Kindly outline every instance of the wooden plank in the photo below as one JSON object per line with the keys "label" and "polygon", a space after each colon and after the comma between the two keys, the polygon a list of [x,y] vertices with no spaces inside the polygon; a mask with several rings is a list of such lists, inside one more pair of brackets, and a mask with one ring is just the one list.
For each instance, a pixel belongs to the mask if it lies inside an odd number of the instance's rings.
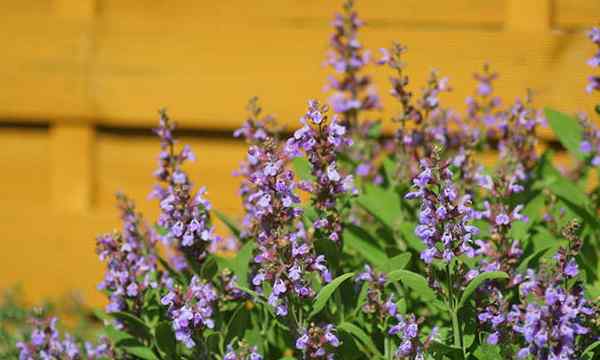
{"label": "wooden plank", "polygon": [[555,25],[560,28],[573,29],[588,29],[599,24],[600,14],[600,1],[580,0],[554,0],[555,16]]}
{"label": "wooden plank", "polygon": [[50,132],[51,172],[50,182],[53,208],[61,211],[82,212],[89,211],[92,204],[94,193],[94,168],[93,164],[94,156],[94,128],[89,125],[58,124],[51,127]]}
{"label": "wooden plank", "polygon": [[[77,51],[77,43],[70,34],[74,27],[68,24],[16,32],[16,19],[3,24],[22,38],[7,56],[0,71],[0,80],[6,85],[0,93],[0,114],[24,119],[54,117],[62,121],[93,121],[118,126],[149,126],[155,123],[155,110],[166,105],[184,126],[195,128],[236,128],[244,117],[244,105],[250,96],[259,95],[264,99],[266,109],[279,115],[286,123],[294,126],[309,97],[326,97],[321,91],[328,70],[321,67],[329,32],[327,26],[312,28],[290,28],[265,25],[253,28],[238,24],[221,28],[214,22],[197,21],[173,27],[173,19],[167,17],[150,22],[133,20],[126,23],[100,22],[98,42],[86,81],[81,85],[81,71],[73,70],[77,63],[72,53]],[[471,93],[472,73],[480,68],[483,62],[489,61],[501,74],[497,90],[510,101],[528,86],[540,92],[540,103],[569,110],[590,110],[593,100],[583,92],[589,71],[585,61],[593,50],[583,33],[523,36],[519,34],[488,31],[422,31],[397,27],[371,27],[364,30],[363,42],[374,48],[387,46],[394,40],[404,41],[410,49],[407,58],[414,86],[418,89],[433,66],[438,66],[443,73],[449,76],[456,90],[444,99],[455,108],[464,108],[464,97]],[[378,70],[377,82],[383,94],[387,93],[387,70]],[[386,119],[395,111],[394,104],[389,102],[388,110],[381,115]],[[200,35],[216,33],[220,36]]]}
{"label": "wooden plank", "polygon": [[[135,200],[143,211],[155,216],[158,210],[156,201],[147,201],[147,196],[156,182],[152,174],[156,171],[159,148],[158,139],[151,137],[136,137],[116,136],[100,133],[97,142],[97,170],[98,208],[103,209],[113,209],[115,205],[114,195],[116,191],[123,191]],[[247,147],[240,141],[207,138],[188,137],[177,140],[181,144],[189,144],[199,160],[188,164],[186,168],[197,187],[206,186],[208,190],[207,198],[212,201],[215,208],[230,213],[239,213],[241,209],[241,202],[238,196],[239,178],[232,176],[233,171],[237,169],[241,160],[246,156]]]}
{"label": "wooden plank", "polygon": [[0,166],[2,170],[2,186],[0,186],[0,198],[3,205],[0,214],[10,212],[19,207],[40,206],[48,207],[50,203],[50,187],[47,180],[50,174],[50,159],[48,130],[44,128],[33,129],[21,128],[1,128],[0,133],[0,143],[2,147],[0,154]]}
{"label": "wooden plank", "polygon": [[[224,1],[202,2],[190,0],[156,1],[150,0],[134,1],[111,0],[102,2],[101,12],[104,18],[112,18],[123,22],[135,19],[144,19],[148,20],[165,16],[172,19],[185,19],[188,23],[203,18],[213,23],[217,18],[219,23],[225,26],[242,23],[259,27],[273,25],[301,27],[328,26],[333,17],[334,12],[340,11],[343,0],[265,0],[249,3],[242,3],[238,1]],[[454,0],[450,2],[446,0],[362,0],[355,3],[362,19],[368,23],[379,26],[406,24],[417,26],[500,26],[504,20],[503,16],[506,0]],[[179,21],[176,26],[182,26]]]}
{"label": "wooden plank", "polygon": [[546,32],[550,30],[552,13],[552,0],[509,0],[507,6],[506,21],[505,25],[507,30],[512,31],[523,31]]}

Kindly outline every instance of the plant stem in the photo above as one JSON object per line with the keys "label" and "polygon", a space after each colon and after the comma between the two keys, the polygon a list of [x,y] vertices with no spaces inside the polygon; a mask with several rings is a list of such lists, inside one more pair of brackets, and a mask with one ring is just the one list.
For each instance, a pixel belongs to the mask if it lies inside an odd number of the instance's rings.
{"label": "plant stem", "polygon": [[454,339],[454,345],[462,349],[462,341],[461,337],[460,324],[458,319],[457,312],[453,309],[451,312],[453,329]]}
{"label": "plant stem", "polygon": [[462,344],[462,339],[460,327],[460,323],[458,318],[456,306],[456,302],[454,298],[453,285],[453,281],[450,266],[452,265],[449,263],[446,268],[447,272],[448,282],[448,291],[449,297],[448,306],[451,317],[453,331],[454,345],[462,349],[464,355],[464,350]]}

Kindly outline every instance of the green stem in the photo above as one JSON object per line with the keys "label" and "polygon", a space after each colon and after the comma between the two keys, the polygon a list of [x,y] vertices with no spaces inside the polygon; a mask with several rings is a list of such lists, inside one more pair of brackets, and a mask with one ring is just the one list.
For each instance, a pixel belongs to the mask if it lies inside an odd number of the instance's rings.
{"label": "green stem", "polygon": [[461,330],[456,307],[456,302],[454,298],[453,285],[453,281],[450,266],[452,265],[449,263],[446,268],[447,272],[448,282],[448,292],[449,296],[448,307],[449,312],[450,312],[453,330],[454,346],[462,349],[464,355],[464,350],[462,340]]}
{"label": "green stem", "polygon": [[462,341],[461,337],[460,324],[458,318],[457,313],[455,310],[451,310],[452,321],[454,338],[454,345],[462,349]]}

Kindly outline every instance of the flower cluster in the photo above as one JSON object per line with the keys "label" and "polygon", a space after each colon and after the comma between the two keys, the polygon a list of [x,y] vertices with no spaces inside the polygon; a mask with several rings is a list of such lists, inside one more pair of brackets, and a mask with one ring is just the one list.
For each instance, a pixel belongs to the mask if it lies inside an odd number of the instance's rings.
{"label": "flower cluster", "polygon": [[354,9],[354,0],[347,0],[343,7],[343,14],[337,14],[333,22],[334,32],[330,40],[331,51],[328,56],[327,63],[341,76],[329,78],[329,87],[335,90],[329,101],[334,111],[342,115],[342,124],[348,127],[351,132],[358,127],[358,115],[361,111],[381,108],[379,98],[371,85],[371,80],[369,76],[361,74],[362,70],[370,61],[370,51],[363,51],[363,47],[357,37],[358,30],[363,24]]}
{"label": "flower cluster", "polygon": [[256,174],[260,174],[262,164],[259,160],[261,152],[268,151],[266,148],[273,145],[276,141],[277,131],[274,118],[268,115],[261,117],[262,109],[258,103],[258,98],[252,97],[247,105],[248,117],[241,128],[237,129],[234,133],[234,137],[242,137],[251,148],[246,159],[240,164],[240,168],[233,175],[241,177],[240,190],[240,194],[245,212],[245,216],[242,222],[242,237],[246,237],[254,216],[255,206],[250,196],[254,194],[254,190],[255,186],[252,177]]}
{"label": "flower cluster", "polygon": [[314,183],[302,182],[302,189],[313,194],[312,200],[319,217],[313,223],[314,227],[332,241],[337,242],[341,236],[342,226],[339,209],[339,200],[343,195],[356,193],[352,175],[342,175],[337,163],[337,153],[353,143],[346,135],[346,128],[338,123],[336,117],[328,121],[327,106],[321,106],[317,101],[311,100],[306,115],[300,120],[303,125],[286,143],[285,150],[289,157],[298,157],[305,153],[311,166],[311,173],[314,177]]}
{"label": "flower cluster", "polygon": [[419,337],[419,322],[413,314],[407,315],[398,314],[396,317],[397,323],[390,328],[388,332],[389,335],[400,337],[400,344],[395,352],[395,359],[402,359],[407,358],[412,359],[423,359],[431,342],[437,337],[438,329],[434,328],[426,339],[426,340],[422,342]]}
{"label": "flower cluster", "polygon": [[587,156],[591,158],[590,162],[592,165],[597,167],[600,166],[600,129],[593,124],[584,116],[579,116],[578,121],[579,119],[580,124],[583,129],[583,135],[582,140],[580,144],[580,151]]}
{"label": "flower cluster", "polygon": [[201,188],[194,197],[192,191],[193,185],[181,167],[186,160],[195,160],[195,156],[187,145],[179,152],[175,152],[175,143],[172,133],[175,127],[168,117],[165,111],[161,111],[159,127],[155,131],[160,138],[161,150],[159,158],[159,168],[155,174],[156,178],[166,186],[157,185],[150,196],[159,199],[161,212],[157,224],[161,230],[161,238],[166,245],[174,245],[177,250],[182,252],[190,261],[201,261],[206,255],[206,249],[213,241],[215,235],[209,218],[210,202],[204,198],[205,189]]}
{"label": "flower cluster", "polygon": [[286,167],[289,161],[288,153],[275,141],[268,137],[264,141],[251,146],[248,152],[247,160],[251,167],[247,167],[245,190],[249,196],[245,199],[246,216],[245,220],[246,236],[258,242],[254,259],[255,269],[252,279],[252,284],[257,291],[261,292],[263,282],[267,281],[273,288],[268,300],[279,316],[286,316],[288,305],[287,296],[293,294],[302,299],[314,297],[314,291],[309,284],[309,276],[311,272],[319,273],[324,281],[330,281],[331,277],[323,255],[317,255],[301,220],[302,210],[299,206],[300,200],[296,192],[298,186],[293,172]]}
{"label": "flower cluster", "polygon": [[419,223],[414,232],[428,248],[421,253],[421,259],[428,264],[435,259],[442,259],[448,264],[454,257],[464,254],[470,257],[475,256],[472,237],[479,233],[479,229],[470,223],[480,215],[471,206],[471,196],[467,194],[460,196],[452,179],[452,173],[448,167],[448,163],[437,161],[432,162],[424,158],[421,162],[422,172],[413,179],[415,190],[405,195],[406,199],[421,199],[421,205],[418,216]]}
{"label": "flower cluster", "polygon": [[389,93],[401,103],[402,111],[391,119],[400,125],[395,134],[395,152],[398,159],[398,177],[412,177],[418,173],[418,165],[421,159],[430,156],[435,144],[447,147],[455,147],[465,142],[463,138],[464,132],[451,133],[449,129],[449,123],[458,120],[450,114],[452,113],[440,107],[439,94],[450,91],[447,78],[440,78],[436,71],[432,71],[429,79],[422,92],[421,97],[415,100],[412,92],[408,89],[409,79],[404,72],[406,66],[402,59],[407,48],[396,42],[390,50],[381,49],[383,56],[379,63],[388,65],[396,74],[390,78],[392,88]]}
{"label": "flower cluster", "polygon": [[488,127],[491,127],[496,124],[498,113],[498,109],[501,104],[501,99],[493,94],[493,81],[497,79],[498,75],[497,73],[491,71],[489,64],[484,64],[483,73],[476,73],[474,76],[477,82],[477,88],[475,96],[467,98],[467,104],[468,108],[467,113],[468,118],[475,124],[483,124]]}
{"label": "flower cluster", "polygon": [[563,230],[563,234],[569,241],[569,247],[559,249],[554,258],[556,263],[554,269],[547,268],[537,272],[529,268],[525,274],[518,277],[519,285],[520,304],[513,304],[508,311],[508,303],[497,290],[486,309],[477,316],[481,322],[489,324],[493,332],[487,338],[488,343],[497,344],[501,338],[514,337],[517,333],[524,339],[526,346],[518,350],[516,357],[522,359],[532,356],[536,359],[570,359],[576,354],[577,336],[589,334],[590,330],[586,325],[594,314],[593,308],[589,306],[583,294],[581,283],[575,279],[579,272],[578,266],[574,258],[579,253],[582,244],[576,233],[579,225],[575,222],[571,222]]}
{"label": "flower cluster", "polygon": [[18,342],[16,345],[19,350],[19,359],[24,360],[47,359],[63,359],[67,360],[90,359],[90,360],[106,358],[111,359],[115,358],[114,351],[107,338],[101,337],[98,346],[88,342],[85,343],[83,349],[70,334],[66,333],[62,339],[57,327],[57,318],[42,319],[34,318],[32,320],[34,327],[29,342]]}
{"label": "flower cluster", "polygon": [[[589,59],[588,63],[591,67],[596,68],[600,68],[600,28],[595,27],[591,29],[589,33],[589,37],[595,45],[597,45],[598,49],[597,53],[590,59]],[[590,76],[588,86],[587,84],[586,91],[589,93],[600,90],[600,76]]]}
{"label": "flower cluster", "polygon": [[331,324],[317,325],[311,323],[308,329],[304,329],[296,341],[296,348],[302,351],[307,359],[325,359],[329,360],[334,359],[334,354],[335,348],[339,347],[341,343],[336,334],[335,326]]}
{"label": "flower cluster", "polygon": [[101,261],[105,261],[107,265],[107,270],[103,279],[97,287],[108,292],[110,301],[106,309],[108,313],[119,311],[129,310],[135,313],[139,312],[142,304],[144,289],[157,286],[155,279],[157,261],[154,241],[142,222],[141,215],[136,212],[133,202],[122,194],[117,194],[117,198],[123,223],[123,229],[122,233],[105,234],[97,238],[96,251]]}
{"label": "flower cluster", "polygon": [[248,345],[245,341],[239,341],[236,345],[230,344],[227,347],[227,351],[222,360],[261,360],[264,358],[260,355],[256,346],[252,347]]}
{"label": "flower cluster", "polygon": [[206,329],[210,329],[214,328],[213,311],[214,304],[219,297],[214,287],[209,283],[194,276],[191,280],[188,288],[184,292],[182,289],[174,288],[170,289],[168,293],[161,298],[161,303],[168,307],[169,316],[172,320],[172,327],[175,333],[176,340],[183,342],[187,348],[191,348],[195,346],[194,335],[200,333]]}
{"label": "flower cluster", "polygon": [[231,272],[228,268],[224,268],[220,275],[219,279],[221,284],[221,288],[223,292],[222,296],[224,300],[237,300],[245,298],[246,294],[239,288],[238,282],[238,277]]}
{"label": "flower cluster", "polygon": [[517,100],[510,109],[501,113],[498,118],[497,126],[495,128],[495,133],[498,138],[498,149],[502,165],[506,174],[511,174],[509,183],[517,183],[527,180],[528,173],[536,164],[538,158],[537,149],[538,142],[537,129],[541,126],[545,126],[546,121],[541,111],[537,110],[533,107],[533,94],[529,90],[525,101]]}
{"label": "flower cluster", "polygon": [[385,273],[380,273],[372,269],[369,265],[365,265],[364,270],[355,277],[355,281],[358,283],[364,283],[367,288],[366,301],[362,308],[363,312],[367,314],[373,314],[381,320],[389,316],[396,316],[397,311],[397,307],[394,301],[394,295],[389,295],[384,301],[384,292],[387,279]]}

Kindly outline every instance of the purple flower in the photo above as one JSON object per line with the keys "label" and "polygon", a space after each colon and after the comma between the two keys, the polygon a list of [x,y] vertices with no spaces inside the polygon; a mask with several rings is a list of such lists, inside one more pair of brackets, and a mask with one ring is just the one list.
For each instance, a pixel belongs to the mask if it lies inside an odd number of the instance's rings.
{"label": "purple flower", "polygon": [[153,285],[153,276],[157,270],[157,258],[154,239],[150,231],[145,225],[139,213],[137,213],[133,202],[122,194],[117,194],[118,205],[121,211],[121,218],[123,222],[123,232],[102,235],[97,238],[96,245],[96,252],[101,260],[106,262],[106,272],[103,279],[97,287],[107,292],[110,301],[106,308],[107,312],[134,310],[129,308],[126,299],[141,299],[146,289]]}
{"label": "purple flower", "polygon": [[[421,206],[419,212],[419,224],[415,229],[415,233],[423,242],[426,248],[421,254],[421,258],[425,263],[430,264],[434,258],[440,258],[446,262],[450,262],[455,257],[464,253],[472,257],[474,253],[472,236],[477,235],[480,231],[473,225],[469,223],[480,215],[470,207],[470,195],[459,196],[455,185],[452,181],[452,174],[449,169],[440,170],[439,164],[432,164],[427,160],[423,160],[421,164],[422,170],[413,180],[414,191],[408,193],[405,197],[411,199],[421,199]],[[432,190],[437,187],[442,188],[439,194]],[[444,250],[440,253],[438,246]]]}
{"label": "purple flower", "polygon": [[186,347],[191,348],[195,346],[195,342],[191,336],[195,332],[214,328],[214,322],[212,318],[214,304],[218,298],[217,292],[211,284],[199,279],[197,276],[193,276],[185,293],[181,290],[177,289],[171,291],[161,299],[161,303],[167,307],[169,317],[172,321],[172,327],[177,340],[183,343]]}
{"label": "purple flower", "polygon": [[576,263],[574,259],[570,259],[568,263],[566,265],[564,271],[566,276],[573,277],[577,276],[578,272],[579,272],[577,263]]}
{"label": "purple flower", "polygon": [[437,335],[437,328],[432,329],[431,333],[423,343],[419,338],[419,324],[413,313],[406,316],[398,314],[396,317],[397,323],[388,329],[388,334],[390,335],[399,337],[400,344],[395,352],[396,357],[401,358],[422,359],[427,348],[431,342]]}
{"label": "purple flower", "polygon": [[295,345],[297,349],[302,351],[306,358],[311,359],[332,359],[335,352],[335,348],[339,347],[341,343],[337,336],[335,327],[331,324],[326,324],[319,326],[311,323],[309,327],[303,330],[297,339]]}
{"label": "purple flower", "polygon": [[227,345],[227,351],[224,356],[223,360],[261,360],[263,359],[262,355],[258,353],[258,350],[256,346],[252,347],[244,341],[238,341],[235,346],[231,343]]}
{"label": "purple flower", "polygon": [[[338,240],[342,231],[342,225],[339,210],[340,201],[343,196],[356,193],[351,175],[344,175],[336,163],[338,153],[352,143],[350,138],[346,134],[346,128],[338,123],[335,117],[329,122],[326,106],[321,106],[316,100],[310,100],[307,112],[301,120],[304,125],[301,132],[297,132],[286,141],[285,151],[288,157],[299,157],[304,151],[311,167],[311,172],[315,180],[310,188],[313,198],[313,204],[319,216],[319,223],[315,224],[319,234],[334,241]],[[315,113],[320,114],[318,124],[313,119]]]}
{"label": "purple flower", "polygon": [[157,185],[153,193],[159,199],[161,211],[157,224],[161,231],[160,238],[167,245],[174,246],[176,251],[185,253],[187,258],[200,262],[206,257],[207,249],[212,242],[212,227],[209,216],[210,204],[204,197],[205,189],[201,187],[195,195],[192,192],[193,185],[181,167],[186,160],[190,160],[194,158],[188,146],[177,152],[175,150],[175,144],[172,133],[175,127],[168,117],[165,111],[161,111],[159,126],[154,132],[160,137],[161,152],[159,159],[159,168],[156,172],[156,177],[164,186]]}
{"label": "purple flower", "polygon": [[41,318],[34,318],[30,320],[33,324],[33,328],[30,342],[21,341],[16,343],[16,346],[19,351],[19,359],[29,360],[30,359],[56,359],[75,360],[84,358],[92,360],[103,358],[115,358],[114,352],[107,338],[103,337],[99,338],[99,345],[95,347],[92,343],[86,342],[85,346],[75,341],[74,337],[67,333],[65,333],[61,341],[61,335],[57,329],[57,318],[39,319]]}

